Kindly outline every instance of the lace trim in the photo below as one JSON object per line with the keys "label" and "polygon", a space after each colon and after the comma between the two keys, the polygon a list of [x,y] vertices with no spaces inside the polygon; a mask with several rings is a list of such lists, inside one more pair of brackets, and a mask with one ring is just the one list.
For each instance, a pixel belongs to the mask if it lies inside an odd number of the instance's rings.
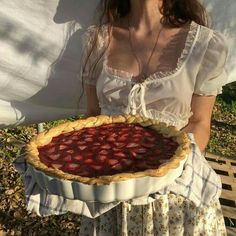
{"label": "lace trim", "polygon": [[[104,63],[103,65],[105,70],[109,75],[114,76],[119,78],[119,77],[126,80],[132,79],[133,74],[123,70],[113,68],[107,65],[107,58],[105,58]],[[125,75],[125,78],[122,76]],[[135,81],[130,81],[133,82]]]}
{"label": "lace trim", "polygon": [[[96,25],[92,25],[87,28],[82,37],[82,40],[84,44],[85,45],[89,44],[90,48],[91,46],[92,40],[94,39],[96,31],[97,30],[99,26]],[[98,35],[98,49],[102,49],[106,44],[108,37],[108,24],[103,24],[100,29],[100,31]]]}
{"label": "lace trim", "polygon": [[[165,122],[168,125],[178,127],[176,128],[180,129],[186,126],[188,123],[189,118],[194,114],[192,112],[188,112],[188,114],[182,114],[176,115],[170,112],[164,111],[160,111],[151,109],[146,111],[147,117],[153,119],[157,119],[161,122]],[[131,111],[128,106],[115,106],[107,105],[100,104],[101,112],[103,114],[108,115],[127,114],[131,114]],[[144,115],[142,110],[139,111],[135,111],[135,113],[140,115]]]}
{"label": "lace trim", "polygon": [[[103,65],[103,72],[106,72],[104,73],[110,76],[126,83],[129,82],[127,83],[135,84],[135,81],[132,80],[132,76],[131,73],[127,72],[127,71],[115,69],[111,67],[108,66],[106,62],[106,58]],[[126,76],[122,76],[123,73]]]}
{"label": "lace trim", "polygon": [[[176,68],[170,71],[163,72],[161,71],[158,72],[153,74],[154,79],[162,79],[166,77],[168,77],[175,74],[176,73],[181,70],[182,66],[185,64],[195,45],[197,33],[198,31],[198,24],[193,21],[192,21],[190,25],[190,27],[186,40],[184,48],[179,58],[178,59]],[[148,79],[149,81],[149,78]]]}
{"label": "lace trim", "polygon": [[[194,113],[190,112],[189,114],[182,114],[176,115],[172,113],[164,111],[160,111],[151,109],[146,111],[147,117],[153,119],[157,119],[161,122],[165,122],[168,125],[178,127],[176,128],[180,129],[184,127],[188,124],[188,121],[191,116]],[[142,114],[142,111],[141,112]]]}
{"label": "lace trim", "polygon": [[[155,72],[147,77],[147,78],[144,82],[152,81],[158,79],[158,80],[169,77],[180,71],[180,70],[187,60],[193,49],[197,38],[196,37],[199,27],[199,25],[193,21],[190,24],[190,26],[189,31],[186,39],[184,48],[179,58],[178,59],[176,68],[172,70],[163,72],[164,71],[159,71]],[[132,79],[133,74],[126,71],[121,70],[113,68],[107,65],[107,59],[106,56],[103,65],[103,67],[108,74],[109,72],[109,75],[114,76],[117,78],[121,77],[121,74],[124,74],[128,79],[121,78],[127,81],[134,83],[136,82]]]}

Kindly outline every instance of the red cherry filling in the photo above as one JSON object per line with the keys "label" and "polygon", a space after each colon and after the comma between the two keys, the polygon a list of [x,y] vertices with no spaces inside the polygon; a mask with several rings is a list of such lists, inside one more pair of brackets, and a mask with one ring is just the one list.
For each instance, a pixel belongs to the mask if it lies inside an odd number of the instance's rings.
{"label": "red cherry filling", "polygon": [[76,131],[65,133],[53,138],[50,144],[38,148],[39,152],[39,157],[42,163],[51,168],[57,169],[79,176],[94,177],[106,175],[111,175],[124,172],[134,172],[143,171],[147,169],[156,169],[163,163],[167,162],[173,155],[178,146],[177,142],[176,142],[170,138],[165,138],[154,130],[147,127],[143,127],[137,124],[115,123],[113,124],[108,124],[97,127],[86,128]]}

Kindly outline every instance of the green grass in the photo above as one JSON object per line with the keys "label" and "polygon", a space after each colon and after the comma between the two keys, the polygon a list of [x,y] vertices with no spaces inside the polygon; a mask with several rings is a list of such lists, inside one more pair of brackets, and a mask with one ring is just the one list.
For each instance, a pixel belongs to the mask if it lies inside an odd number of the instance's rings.
{"label": "green grass", "polygon": [[[34,214],[29,214],[26,209],[23,183],[18,173],[15,169],[12,163],[21,152],[25,146],[37,133],[37,125],[31,125],[29,126],[19,126],[15,128],[0,130],[0,208],[0,236],[4,233],[7,235],[45,235],[60,236],[73,235],[79,231],[80,221],[80,216],[70,213],[64,215],[45,217],[40,217]],[[74,120],[79,117],[74,118],[70,118],[66,120],[57,120],[45,123],[43,128],[48,129],[54,126],[61,124],[68,120]]]}
{"label": "green grass", "polygon": [[[36,125],[30,126],[20,126],[16,128],[0,130],[0,207],[0,235],[4,234],[9,235],[51,235],[55,236],[60,235],[73,235],[79,231],[80,221],[80,216],[69,213],[59,216],[39,217],[34,214],[29,214],[26,209],[24,193],[24,187],[21,178],[13,166],[12,163],[20,153],[25,144],[36,134]],[[50,122],[45,125],[47,129],[64,121],[53,121],[55,122]]]}
{"label": "green grass", "polygon": [[215,154],[222,155],[228,157],[234,158],[236,161],[236,100],[231,100],[231,101],[227,103],[223,100],[221,96],[220,95],[217,99],[212,118],[211,137],[207,147],[207,151]]}

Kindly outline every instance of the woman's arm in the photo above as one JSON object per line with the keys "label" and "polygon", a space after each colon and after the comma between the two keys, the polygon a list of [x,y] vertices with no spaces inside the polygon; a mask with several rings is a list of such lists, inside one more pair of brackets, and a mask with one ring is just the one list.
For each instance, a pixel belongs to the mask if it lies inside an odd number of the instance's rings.
{"label": "woman's arm", "polygon": [[213,107],[215,102],[216,97],[214,96],[203,96],[195,95],[195,93],[192,97],[191,107],[193,114],[189,121],[188,125],[182,129],[182,130],[186,132],[193,133],[195,137],[195,140],[199,147],[202,152],[204,151],[208,143],[210,136],[211,119]]}
{"label": "woman's arm", "polygon": [[100,111],[99,103],[96,91],[96,87],[95,85],[85,84],[85,90],[87,97],[87,112],[85,116],[86,117],[92,116],[96,116],[101,114],[101,109]]}

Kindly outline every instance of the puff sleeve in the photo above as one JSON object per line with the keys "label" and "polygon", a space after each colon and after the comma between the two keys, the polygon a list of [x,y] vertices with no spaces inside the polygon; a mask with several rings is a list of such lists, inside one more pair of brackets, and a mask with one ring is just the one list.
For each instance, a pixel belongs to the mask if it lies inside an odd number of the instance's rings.
{"label": "puff sleeve", "polygon": [[194,89],[194,93],[199,95],[206,96],[212,95],[216,96],[218,94],[222,93],[222,86],[226,84],[227,78],[227,74],[225,70],[225,64],[228,52],[228,49],[225,37],[221,33],[212,30],[212,36],[209,41],[205,54],[201,62],[197,76]]}
{"label": "puff sleeve", "polygon": [[96,35],[97,30],[97,26],[93,25],[89,27],[88,27],[82,37],[82,53],[80,63],[80,79],[84,81],[84,83],[92,85],[96,85],[96,81],[99,74],[101,68],[100,67],[98,63],[98,65],[94,67],[95,63],[96,65],[96,60],[98,60],[100,48],[101,46],[100,44],[101,36],[98,36],[98,40],[96,46],[93,47],[94,42]]}

